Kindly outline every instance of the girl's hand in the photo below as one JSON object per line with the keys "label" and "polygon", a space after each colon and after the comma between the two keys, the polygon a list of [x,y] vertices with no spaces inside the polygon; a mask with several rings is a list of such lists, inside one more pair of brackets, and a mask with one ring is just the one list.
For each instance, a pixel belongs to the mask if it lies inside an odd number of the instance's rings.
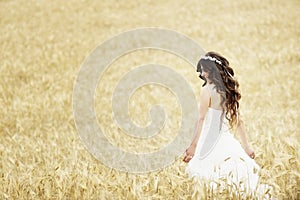
{"label": "girl's hand", "polygon": [[185,156],[183,160],[183,161],[187,163],[193,158],[195,151],[196,147],[195,145],[191,145],[186,149],[185,154]]}
{"label": "girl's hand", "polygon": [[251,147],[247,146],[245,147],[245,151],[249,156],[250,158],[254,159],[255,158],[255,154],[253,149]]}

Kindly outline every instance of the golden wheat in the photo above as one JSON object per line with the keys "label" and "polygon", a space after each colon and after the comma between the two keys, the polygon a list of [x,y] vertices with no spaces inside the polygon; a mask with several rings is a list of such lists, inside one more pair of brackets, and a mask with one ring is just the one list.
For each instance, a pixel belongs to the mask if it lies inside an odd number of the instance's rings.
{"label": "golden wheat", "polygon": [[[284,2],[277,0],[255,1],[207,1],[183,1],[107,1],[62,1],[0,0],[0,76],[0,142],[0,167],[1,179],[0,190],[2,199],[199,199],[254,199],[259,197],[251,196],[243,196],[242,192],[236,193],[233,186],[229,186],[223,191],[211,191],[206,183],[201,188],[195,179],[188,179],[184,171],[186,165],[180,157],[171,165],[162,170],[150,173],[136,175],[111,169],[95,159],[85,148],[77,133],[72,112],[72,101],[73,85],[80,67],[87,55],[101,42],[126,30],[142,27],[159,27],[171,29],[182,33],[194,39],[206,50],[213,50],[221,53],[231,62],[240,83],[242,96],[241,107],[246,123],[249,140],[257,154],[256,161],[261,167],[261,182],[273,186],[272,196],[278,199],[300,199],[299,121],[300,33],[300,2],[296,0]],[[164,64],[176,70],[189,81],[199,98],[202,83],[193,68],[179,58],[162,51],[150,50],[142,50],[124,56],[111,65],[99,82],[95,98],[95,106],[99,123],[110,141],[120,147],[132,152],[152,151],[169,142],[179,128],[180,108],[173,94],[164,88],[153,85],[140,88],[131,98],[129,112],[134,122],[143,125],[149,123],[148,108],[157,103],[162,103],[169,117],[163,135],[146,142],[140,142],[123,134],[111,119],[111,94],[118,80],[127,72],[140,64],[152,62]]]}

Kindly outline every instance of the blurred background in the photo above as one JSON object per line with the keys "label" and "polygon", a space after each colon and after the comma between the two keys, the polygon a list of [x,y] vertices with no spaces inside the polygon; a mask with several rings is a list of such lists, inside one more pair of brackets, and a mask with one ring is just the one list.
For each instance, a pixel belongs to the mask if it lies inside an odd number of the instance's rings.
{"label": "blurred background", "polygon": [[[75,125],[72,110],[72,99],[73,85],[81,65],[86,57],[102,42],[125,31],[145,27],[157,27],[169,29],[179,32],[193,39],[207,51],[215,51],[225,56],[229,61],[239,82],[242,96],[241,107],[246,124],[249,142],[256,151],[256,162],[262,167],[261,182],[272,185],[274,189],[274,196],[279,199],[299,199],[300,172],[299,153],[300,45],[300,2],[296,0],[283,2],[278,0],[252,1],[190,0],[128,1],[51,0],[0,0],[0,158],[1,199],[174,199],[186,199],[209,198],[209,194],[205,194],[193,189],[194,182],[184,172],[186,164],[179,158],[171,165],[158,171],[140,175],[120,172],[104,165],[93,157],[85,148],[78,135]],[[95,105],[99,124],[113,144],[132,152],[142,152],[154,150],[165,144],[176,135],[181,115],[180,108],[173,93],[165,88],[152,85],[147,85],[137,90],[129,103],[129,111],[132,118],[137,124],[144,125],[149,122],[148,108],[157,103],[162,104],[169,117],[163,134],[147,142],[139,142],[123,134],[111,118],[111,94],[118,81],[127,72],[141,64],[150,63],[164,64],[174,69],[188,80],[198,98],[203,83],[193,67],[180,58],[166,52],[148,49],[134,52],[122,57],[112,64],[99,81],[95,96]],[[227,192],[224,197],[233,195]]]}

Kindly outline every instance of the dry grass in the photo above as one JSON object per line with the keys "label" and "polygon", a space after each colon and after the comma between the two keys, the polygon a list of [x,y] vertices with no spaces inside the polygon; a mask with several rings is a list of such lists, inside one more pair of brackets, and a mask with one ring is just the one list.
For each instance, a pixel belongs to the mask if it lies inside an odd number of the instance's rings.
{"label": "dry grass", "polygon": [[[138,2],[124,1],[46,1],[0,0],[0,77],[0,142],[1,198],[7,199],[171,199],[222,198],[241,198],[228,190],[220,196],[211,192],[203,193],[193,189],[194,180],[189,180],[184,172],[186,164],[179,159],[172,165],[160,171],[139,175],[118,172],[103,165],[91,156],[79,139],[72,116],[72,89],[79,68],[84,59],[100,42],[126,30],[139,27],[161,27],[175,30],[195,39],[204,49],[217,51],[225,55],[230,61],[235,70],[241,85],[242,99],[241,104],[247,127],[249,139],[257,154],[256,162],[262,167],[261,181],[274,186],[274,196],[279,199],[300,199],[299,122],[300,33],[300,1],[292,0],[284,3],[278,0],[255,1],[182,1],[142,1]],[[132,67],[149,61],[163,63],[176,69],[189,80],[198,94],[202,83],[193,69],[179,59],[162,52],[151,50],[132,53],[116,62],[103,78],[105,86],[100,82],[97,91],[96,102],[99,122],[106,131],[108,138],[117,138],[116,144],[131,151],[139,151],[141,146],[150,151],[161,145],[160,140],[155,140],[148,143],[137,143],[116,131],[116,127],[104,113],[109,113],[110,90],[121,76]],[[179,113],[175,98],[162,88],[153,89],[153,94],[149,94],[151,87],[147,86],[142,90],[138,90],[132,100],[135,106],[129,109],[136,123],[147,123],[147,106],[160,101],[172,115],[164,133],[170,137],[178,127]]]}

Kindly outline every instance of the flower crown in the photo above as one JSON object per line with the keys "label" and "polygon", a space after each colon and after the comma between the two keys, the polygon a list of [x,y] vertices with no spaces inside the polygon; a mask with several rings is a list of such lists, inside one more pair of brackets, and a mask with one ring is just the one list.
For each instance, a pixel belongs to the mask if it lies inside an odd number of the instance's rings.
{"label": "flower crown", "polygon": [[233,79],[234,78],[228,71],[225,67],[226,66],[223,66],[221,61],[213,57],[209,56],[202,56],[201,59],[205,60],[209,60],[214,62],[217,63],[222,66],[224,72]]}
{"label": "flower crown", "polygon": [[217,59],[210,56],[202,56],[201,59],[208,60],[215,62],[221,65],[222,65],[222,62]]}

